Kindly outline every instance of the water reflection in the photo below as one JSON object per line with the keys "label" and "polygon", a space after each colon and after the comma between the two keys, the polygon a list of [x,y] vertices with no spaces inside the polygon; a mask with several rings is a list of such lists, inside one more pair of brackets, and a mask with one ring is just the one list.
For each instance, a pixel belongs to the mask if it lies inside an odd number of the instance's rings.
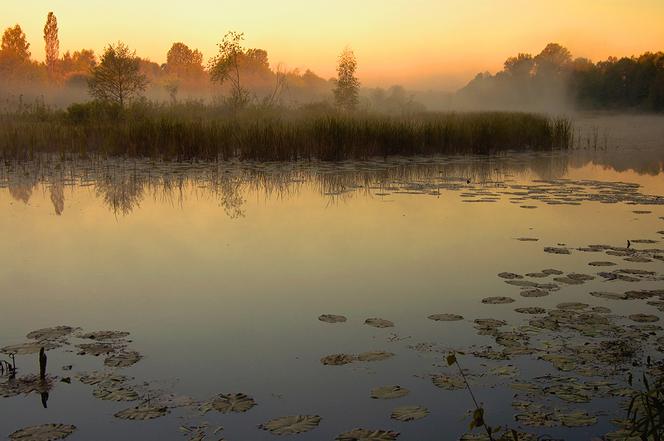
{"label": "water reflection", "polygon": [[32,162],[6,163],[0,168],[0,188],[6,187],[14,200],[28,205],[34,191],[49,192],[55,215],[62,215],[65,209],[66,189],[71,194],[91,187],[95,194],[114,215],[127,216],[147,198],[167,203],[183,206],[187,195],[213,197],[232,220],[246,215],[244,207],[248,193],[267,198],[287,198],[298,194],[305,183],[333,203],[349,197],[372,194],[380,196],[389,192],[422,192],[437,194],[445,190],[459,190],[466,184],[494,187],[518,177],[526,176],[544,180],[559,179],[568,175],[571,169],[581,168],[590,164],[599,164],[606,169],[621,171],[628,169],[640,174],[659,175],[664,168],[664,162],[653,160],[650,152],[646,159],[639,159],[639,155],[582,150],[547,154],[514,154],[491,157],[398,158],[359,162],[323,163],[312,162],[290,163],[156,163],[152,161],[126,160],[81,161],[46,158]]}

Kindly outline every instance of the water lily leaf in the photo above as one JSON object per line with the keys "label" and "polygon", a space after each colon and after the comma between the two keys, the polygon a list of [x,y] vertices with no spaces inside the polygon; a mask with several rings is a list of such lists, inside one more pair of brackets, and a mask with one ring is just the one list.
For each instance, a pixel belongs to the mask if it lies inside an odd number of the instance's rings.
{"label": "water lily leaf", "polygon": [[545,247],[543,252],[554,254],[567,255],[571,254],[569,249],[565,248],[555,247]]}
{"label": "water lily leaf", "polygon": [[221,394],[214,398],[210,403],[210,408],[221,413],[232,413],[230,412],[242,413],[247,411],[254,407],[256,403],[254,399],[242,393],[234,393],[230,394]]}
{"label": "water lily leaf", "polygon": [[489,297],[482,299],[482,303],[487,304],[504,304],[513,303],[515,300],[509,297],[501,296],[496,296],[492,297]]}
{"label": "water lily leaf", "polygon": [[520,293],[521,296],[526,298],[541,297],[547,296],[551,293],[549,291],[537,288],[533,289],[527,290],[525,290]]}
{"label": "water lily leaf", "polygon": [[376,399],[394,399],[403,397],[409,394],[409,390],[398,385],[391,385],[389,386],[385,386],[377,387],[371,390],[371,398]]}
{"label": "water lily leaf", "polygon": [[612,300],[625,300],[629,297],[626,294],[601,291],[594,291],[589,293],[591,295],[595,297],[607,299]]}
{"label": "water lily leaf", "polygon": [[76,336],[83,339],[89,339],[102,341],[107,340],[116,340],[125,338],[131,334],[129,332],[121,331],[116,331],[109,330],[105,331],[97,331],[85,333]]}
{"label": "water lily leaf", "polygon": [[433,314],[428,316],[428,319],[435,321],[458,321],[463,320],[464,317],[460,315],[454,314],[445,313],[441,314]]}
{"label": "water lily leaf", "polygon": [[38,342],[30,342],[6,346],[1,348],[0,352],[7,354],[24,355],[29,355],[39,353],[42,347],[47,351],[54,349],[60,346],[60,345],[51,341],[40,341]]}
{"label": "water lily leaf", "polygon": [[424,418],[429,415],[429,411],[426,407],[418,406],[403,406],[394,409],[390,416],[393,419],[404,422],[408,422],[418,420]]}
{"label": "water lily leaf", "polygon": [[565,302],[561,303],[556,306],[558,309],[569,310],[582,310],[589,307],[589,305],[584,303],[576,302]]}
{"label": "water lily leaf", "polygon": [[260,425],[259,428],[270,432],[277,435],[286,435],[297,434],[307,432],[317,427],[321,421],[321,417],[317,415],[297,415],[293,416],[287,416],[273,419]]}
{"label": "water lily leaf", "polygon": [[84,343],[75,346],[79,349],[78,355],[90,355],[97,356],[109,354],[113,353],[118,350],[120,350],[123,346],[116,343],[101,342],[97,342],[93,343]]}
{"label": "water lily leaf", "polygon": [[142,357],[138,352],[134,351],[123,351],[112,355],[108,357],[104,360],[104,364],[109,367],[123,368],[131,366],[138,362]]}
{"label": "water lily leaf", "polygon": [[355,429],[341,434],[335,438],[335,441],[395,441],[399,436],[399,432],[381,430],[359,429]]}
{"label": "water lily leaf", "polygon": [[333,354],[324,357],[320,359],[321,363],[325,365],[343,365],[348,364],[354,362],[357,358],[353,355],[347,354]]}
{"label": "water lily leaf", "polygon": [[368,362],[385,360],[394,356],[395,354],[391,352],[385,351],[372,351],[370,352],[366,352],[358,354],[356,358],[359,361]]}
{"label": "water lily leaf", "polygon": [[77,329],[69,326],[55,326],[57,327],[45,328],[33,331],[27,334],[28,339],[43,341],[44,340],[56,340],[64,337],[69,335]]}
{"label": "water lily leaf", "polygon": [[646,323],[656,322],[659,321],[659,317],[653,315],[638,313],[640,314],[635,314],[629,315],[629,317],[632,321]]}
{"label": "water lily leaf", "polygon": [[617,265],[613,262],[607,261],[594,261],[587,264],[591,266],[602,267],[613,266]]}
{"label": "water lily leaf", "polygon": [[521,275],[509,272],[502,272],[498,274],[498,277],[508,280],[521,279],[525,278]]}
{"label": "water lily leaf", "polygon": [[130,387],[124,387],[118,384],[109,383],[111,384],[101,384],[93,390],[93,395],[98,399],[110,401],[135,401],[139,399],[138,393]]}
{"label": "water lily leaf", "polygon": [[327,323],[342,323],[347,321],[346,317],[341,315],[327,314],[322,314],[317,318],[321,321]]}
{"label": "water lily leaf", "polygon": [[132,408],[126,409],[116,413],[114,416],[121,419],[136,420],[148,420],[158,418],[164,416],[169,413],[169,409],[166,407],[160,407],[148,405],[143,405]]}
{"label": "water lily leaf", "polygon": [[394,323],[388,320],[379,318],[369,318],[365,320],[365,324],[378,328],[382,328],[393,327]]}
{"label": "water lily leaf", "polygon": [[526,314],[542,314],[546,313],[546,309],[539,307],[522,307],[520,308],[516,308],[515,311],[519,313]]}
{"label": "water lily leaf", "polygon": [[575,427],[590,426],[596,424],[598,420],[597,417],[589,415],[587,412],[581,411],[572,411],[574,412],[559,413],[555,416],[561,421],[564,426],[569,427]]}
{"label": "water lily leaf", "polygon": [[72,425],[58,424],[41,424],[43,425],[32,426],[18,430],[9,435],[9,439],[12,441],[54,441],[64,439],[76,431],[76,426]]}
{"label": "water lily leaf", "polygon": [[462,377],[458,376],[451,376],[443,374],[438,375],[432,375],[432,381],[435,386],[442,389],[449,390],[454,390],[461,389],[465,388],[465,383]]}

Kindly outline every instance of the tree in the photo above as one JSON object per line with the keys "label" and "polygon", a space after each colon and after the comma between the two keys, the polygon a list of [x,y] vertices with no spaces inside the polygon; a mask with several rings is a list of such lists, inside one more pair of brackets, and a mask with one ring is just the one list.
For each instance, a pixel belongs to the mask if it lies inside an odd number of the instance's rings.
{"label": "tree", "polygon": [[13,57],[19,61],[28,62],[30,58],[31,54],[29,50],[30,45],[27,41],[25,33],[21,29],[20,25],[16,24],[13,28],[7,28],[3,34],[0,49],[3,53],[3,55]]}
{"label": "tree", "polygon": [[245,106],[249,98],[249,92],[242,85],[240,71],[240,60],[243,56],[245,51],[241,44],[244,39],[244,34],[233,31],[229,31],[224,37],[221,43],[218,44],[219,51],[217,55],[209,60],[208,65],[211,79],[222,84],[227,81],[231,84],[231,100],[233,107],[239,108]]}
{"label": "tree", "polygon": [[203,70],[202,62],[203,60],[203,56],[201,52],[196,49],[192,51],[185,43],[177,42],[172,45],[167,54],[167,62],[165,68],[167,72],[180,77],[187,77],[193,74],[200,74]]}
{"label": "tree", "polygon": [[334,93],[335,101],[338,106],[346,111],[351,111],[355,110],[359,102],[359,92],[360,82],[355,76],[355,72],[357,68],[357,61],[353,52],[350,48],[346,47],[339,57],[339,61],[337,69],[338,76]]}
{"label": "tree", "polygon": [[115,45],[108,45],[99,63],[92,71],[92,76],[88,84],[90,94],[97,99],[115,103],[124,106],[127,101],[141,94],[145,89],[148,82],[146,77],[140,71],[140,59],[124,43],[119,42]]}
{"label": "tree", "polygon": [[48,14],[46,23],[44,29],[45,51],[46,56],[45,59],[46,64],[49,74],[52,79],[55,75],[56,67],[59,57],[59,47],[58,28],[57,19],[53,12],[49,12]]}

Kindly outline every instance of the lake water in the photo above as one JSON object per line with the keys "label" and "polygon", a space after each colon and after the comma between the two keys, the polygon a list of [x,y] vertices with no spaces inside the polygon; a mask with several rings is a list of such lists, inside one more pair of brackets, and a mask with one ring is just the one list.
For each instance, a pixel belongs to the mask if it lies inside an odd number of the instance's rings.
{"label": "lake water", "polygon": [[[281,438],[257,426],[277,417],[310,414],[308,431],[284,439],[330,440],[355,428],[399,432],[399,440],[454,440],[466,433],[474,405],[456,366],[447,367],[446,356],[454,350],[488,423],[565,440],[588,440],[620,429],[611,420],[626,417],[630,372],[637,390],[642,373],[658,374],[663,332],[659,327],[664,289],[664,136],[637,123],[586,121],[587,127],[604,126],[597,140],[571,152],[505,154],[498,157],[397,158],[334,164],[169,164],[144,161],[45,160],[0,166],[0,347],[40,341],[4,350],[17,352],[17,378],[0,377],[0,434],[4,436],[25,427],[54,422],[77,426],[69,440],[153,439],[266,440]],[[39,391],[27,385],[39,370],[37,347],[48,347],[48,398],[45,409]],[[138,421],[114,416],[141,403],[156,410],[158,418]],[[224,413],[224,394],[244,393],[256,403],[240,398],[247,411]],[[394,408],[423,406],[398,412],[424,418],[406,422],[391,417]],[[122,330],[131,334],[83,338],[85,331]],[[27,339],[29,331],[63,325],[81,329],[56,329]],[[347,321],[332,324],[318,319],[323,314],[343,315]],[[365,324],[367,318],[382,318],[394,326],[380,328]],[[435,314],[456,314],[464,319],[443,321],[427,318]],[[390,400],[373,388],[397,385]],[[367,439],[394,440],[395,434],[383,433]],[[331,354],[348,354],[332,361],[348,364],[326,365]],[[506,323],[475,323],[474,319],[503,319]],[[100,356],[78,353],[100,347]]]}

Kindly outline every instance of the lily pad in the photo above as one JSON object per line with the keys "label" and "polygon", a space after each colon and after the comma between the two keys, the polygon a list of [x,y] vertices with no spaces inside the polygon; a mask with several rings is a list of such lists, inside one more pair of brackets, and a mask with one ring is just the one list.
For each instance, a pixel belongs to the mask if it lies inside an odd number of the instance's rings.
{"label": "lily pad", "polygon": [[597,417],[589,415],[587,412],[581,411],[574,411],[572,412],[560,413],[556,415],[563,425],[567,427],[575,427],[590,426],[596,424],[598,420]]}
{"label": "lily pad", "polygon": [[221,394],[216,397],[206,405],[203,405],[202,410],[206,411],[209,410],[215,410],[221,413],[229,413],[233,412],[238,413],[242,413],[247,411],[254,407],[256,403],[254,399],[242,393],[233,393],[231,394]]}
{"label": "lily pad", "polygon": [[653,315],[638,313],[640,314],[635,314],[629,315],[629,318],[633,321],[643,323],[650,323],[659,321],[659,317]]}
{"label": "lily pad", "polygon": [[33,331],[27,334],[28,339],[43,341],[44,340],[56,340],[65,337],[77,329],[69,326],[55,326],[57,327],[45,328]]}
{"label": "lily pad", "polygon": [[169,409],[166,407],[160,407],[148,405],[139,406],[123,410],[118,412],[114,415],[116,418],[132,420],[149,420],[158,418],[164,416],[169,413]]}
{"label": "lily pad", "polygon": [[289,435],[307,432],[317,427],[321,421],[321,417],[317,415],[297,415],[293,416],[287,416],[273,419],[258,426],[260,429],[268,431],[276,435]]}
{"label": "lily pad", "polygon": [[542,314],[546,313],[546,309],[539,307],[523,307],[521,308],[516,308],[515,311],[519,313],[526,314]]}
{"label": "lily pad", "polygon": [[64,439],[76,431],[76,426],[72,425],[58,424],[41,424],[43,425],[32,426],[18,430],[9,435],[9,439],[12,441],[54,441]]}
{"label": "lily pad", "polygon": [[354,429],[352,430],[341,434],[335,438],[335,441],[395,441],[399,436],[398,432],[382,430],[358,429]]}
{"label": "lily pad", "polygon": [[462,377],[458,376],[451,376],[443,374],[438,375],[432,375],[432,381],[435,386],[447,390],[454,390],[461,389],[465,388],[465,384]]}
{"label": "lily pad", "polygon": [[125,338],[131,334],[129,332],[121,331],[116,331],[108,330],[106,331],[98,331],[90,332],[78,335],[76,336],[83,339],[89,339],[102,341],[107,340],[116,340]]}
{"label": "lily pad", "polygon": [[371,390],[371,398],[376,399],[394,399],[403,397],[409,394],[409,390],[398,385],[391,385],[389,386],[383,386],[375,388]]}
{"label": "lily pad", "polygon": [[59,347],[59,345],[50,341],[41,341],[37,342],[30,342],[6,346],[0,349],[0,352],[7,354],[23,355],[27,355],[39,353],[42,347],[47,351]]}
{"label": "lily pad", "polygon": [[566,248],[556,247],[544,247],[544,252],[552,254],[567,255],[571,254],[570,250]]}
{"label": "lily pad", "polygon": [[351,363],[356,360],[355,356],[348,354],[333,354],[324,357],[320,359],[321,363],[325,365],[343,365]]}
{"label": "lily pad", "polygon": [[418,406],[403,406],[394,409],[390,416],[393,419],[404,422],[408,422],[418,420],[426,417],[430,412],[426,407]]}
{"label": "lily pad", "polygon": [[513,273],[507,272],[502,272],[498,274],[498,277],[508,280],[521,279],[525,278],[521,275]]}
{"label": "lily pad", "polygon": [[525,290],[520,293],[521,296],[526,298],[541,297],[547,296],[551,293],[549,291],[538,288],[534,288],[536,289]]}
{"label": "lily pad", "polygon": [[506,304],[515,302],[515,300],[509,297],[501,296],[496,296],[492,297],[489,297],[482,299],[482,303],[487,304]]}
{"label": "lily pad", "polygon": [[367,362],[380,361],[385,360],[394,356],[395,354],[391,352],[385,351],[373,351],[369,352],[359,353],[356,358],[359,361]]}
{"label": "lily pad", "polygon": [[365,324],[373,327],[380,328],[384,328],[393,327],[394,323],[388,320],[380,318],[369,318],[365,320]]}
{"label": "lily pad", "polygon": [[616,263],[608,261],[592,261],[594,262],[589,262],[588,265],[598,267],[616,266]]}
{"label": "lily pad", "polygon": [[138,352],[134,351],[123,351],[112,355],[108,357],[104,360],[104,364],[109,367],[123,368],[131,366],[138,362],[142,357]]}
{"label": "lily pad", "polygon": [[327,323],[342,323],[347,321],[346,317],[341,315],[327,314],[322,314],[317,318],[321,321]]}
{"label": "lily pad", "polygon": [[433,314],[428,316],[428,319],[435,321],[458,321],[463,320],[464,317],[460,315],[456,314],[442,313],[444,314]]}

